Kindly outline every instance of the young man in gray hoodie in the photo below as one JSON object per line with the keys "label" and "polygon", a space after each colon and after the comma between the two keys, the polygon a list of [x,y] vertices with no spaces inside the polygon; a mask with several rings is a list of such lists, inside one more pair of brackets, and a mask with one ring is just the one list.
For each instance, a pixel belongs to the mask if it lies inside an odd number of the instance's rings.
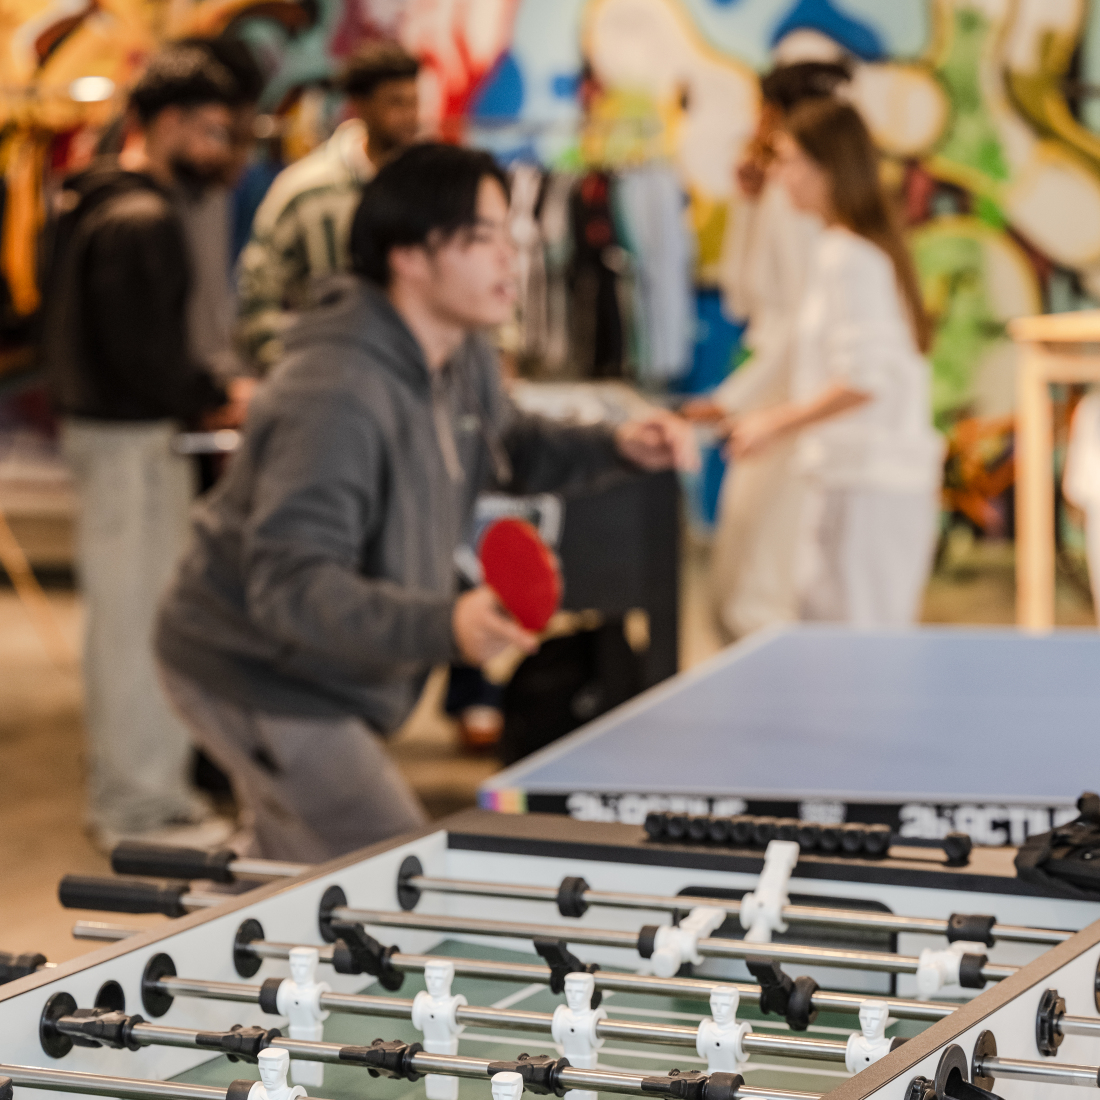
{"label": "young man in gray hoodie", "polygon": [[218,487],[194,511],[192,543],[160,611],[157,645],[165,687],[201,747],[229,774],[256,855],[317,862],[423,824],[423,809],[382,748],[379,736],[391,733],[410,714],[432,666],[459,659],[480,666],[511,645],[533,653],[538,641],[506,613],[486,586],[459,594],[453,559],[480,491],[495,486],[518,492],[553,491],[627,462],[649,469],[692,465],[695,453],[687,425],[662,411],[618,428],[564,426],[520,413],[501,389],[495,353],[478,331],[508,319],[515,297],[505,177],[488,154],[447,146],[421,144],[391,163],[367,186],[351,232],[355,276],[344,277],[288,336],[285,356],[253,403],[239,450]]}

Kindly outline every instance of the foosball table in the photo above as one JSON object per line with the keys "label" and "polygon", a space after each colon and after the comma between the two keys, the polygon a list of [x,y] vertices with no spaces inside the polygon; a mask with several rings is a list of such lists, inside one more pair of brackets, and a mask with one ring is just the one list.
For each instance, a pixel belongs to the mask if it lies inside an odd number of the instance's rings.
{"label": "foosball table", "polygon": [[114,941],[57,967],[31,958],[25,975],[0,987],[0,1097],[69,1093],[140,1100],[293,1100],[298,1097],[458,1100],[517,1100],[524,1092],[593,1100],[599,1092],[690,1100],[745,1098],[859,1100],[1073,1097],[1068,1088],[1100,1088],[1100,903],[1050,895],[1015,878],[1010,849],[975,849],[965,863],[935,851],[890,847],[872,855],[800,851],[798,843],[774,839],[765,851],[660,840],[635,826],[469,812],[417,834],[314,867],[241,859],[233,855],[132,848],[115,853],[116,879],[66,879],[61,901],[73,908],[168,915],[143,932],[83,921],[77,933]]}

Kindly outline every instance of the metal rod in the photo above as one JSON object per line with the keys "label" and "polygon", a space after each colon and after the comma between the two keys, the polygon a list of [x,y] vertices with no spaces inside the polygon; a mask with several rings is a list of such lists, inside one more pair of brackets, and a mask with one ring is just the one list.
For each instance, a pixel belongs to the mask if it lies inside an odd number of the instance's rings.
{"label": "metal rod", "polygon": [[313,870],[313,865],[261,859],[235,859],[229,863],[229,870],[235,875],[241,875],[249,877],[295,877]]}
{"label": "metal rod", "polygon": [[[733,987],[745,1003],[758,1004],[760,995],[759,986],[742,983],[676,977],[672,978],[599,970],[594,975],[597,989],[706,1000],[715,989]],[[516,982],[549,984],[550,969],[543,965],[468,959],[446,958],[454,965],[457,976]],[[952,1003],[895,998],[877,998],[886,1000],[894,1018],[933,1022],[950,1016],[959,1006]],[[813,1004],[821,1010],[856,1013],[866,998],[862,995],[817,990],[813,996]],[[123,927],[78,920],[72,930],[76,938],[104,939],[122,939],[136,931]],[[235,949],[261,958],[288,959],[293,944],[262,940],[239,946]],[[391,966],[402,972],[423,972],[427,964],[443,956],[396,953],[390,957]],[[331,964],[333,956],[332,946],[323,945],[317,948],[321,962]],[[231,983],[230,988],[241,988]]]}
{"label": "metal rod", "polygon": [[133,928],[99,921],[77,920],[72,927],[71,934],[74,939],[83,939],[110,942],[117,942],[146,931],[146,929]]}
{"label": "metal rod", "polygon": [[1100,1070],[1096,1067],[1008,1059],[997,1056],[987,1056],[975,1060],[974,1069],[976,1076],[1036,1081],[1048,1083],[1100,1088]]}
{"label": "metal rod", "polygon": [[[354,909],[349,907],[337,907],[331,914],[337,919],[383,927],[393,927],[527,939],[546,937],[582,944],[637,949],[638,933],[629,931],[521,923],[468,918]],[[697,942],[698,953],[705,956],[735,958],[757,956],[798,963],[882,972],[915,974],[919,967],[919,958],[888,953],[771,943],[767,944],[747,943],[742,940],[704,938]],[[984,981],[998,981],[1013,975],[1018,968],[988,963],[981,972]]]}
{"label": "metal rod", "polygon": [[[568,1067],[560,1070],[560,1084],[567,1089],[593,1089],[599,1091],[631,1094],[660,1095],[659,1089],[641,1087],[643,1081],[653,1081],[654,1077],[617,1070]],[[489,1062],[460,1056],[436,1055],[419,1052],[412,1057],[412,1069],[419,1073],[442,1073],[465,1077],[484,1078],[488,1075]],[[737,1090],[736,1096],[761,1100],[819,1100],[819,1095],[790,1090],[781,1090],[743,1086]]]}
{"label": "metal rod", "polygon": [[[892,914],[820,907],[788,905],[781,910],[782,919],[787,922],[891,933],[900,932],[947,935],[949,921],[939,918],[911,917]],[[558,887],[460,880],[419,875],[405,880],[408,885],[423,891],[443,893],[558,902]],[[734,915],[740,913],[740,901],[700,897],[655,895],[602,891],[589,888],[579,895],[587,905],[672,912],[702,905],[719,907]],[[1059,944],[1074,934],[1069,931],[995,924],[991,932],[996,939],[1043,944]]]}
{"label": "metal rod", "polygon": [[[606,1019],[595,1024],[598,1037],[696,1048],[697,1027]],[[762,1034],[746,1037],[743,1048],[754,1053],[845,1062],[846,1043],[793,1036],[781,1037]],[[455,1008],[456,1023],[466,1026],[514,1029],[550,1034],[554,1017],[547,1013],[466,1005]],[[319,1004],[322,1009],[343,1013],[411,1020],[414,1001],[408,999],[328,992],[320,995]],[[256,1003],[260,1000],[261,986],[239,985],[175,977],[165,977],[150,985],[159,993]],[[157,1036],[164,1030],[155,1025],[135,1025],[134,1036],[141,1042],[144,1035]]]}
{"label": "metal rod", "polygon": [[1063,1015],[1056,1020],[1056,1030],[1063,1035],[1082,1035],[1094,1037],[1100,1036],[1100,1018],[1088,1018],[1075,1016]]}
{"label": "metal rod", "polygon": [[[643,1081],[652,1080],[652,1076],[618,1071],[567,1067],[561,1070],[560,1081],[567,1088],[591,1088],[602,1091],[652,1095],[658,1090],[643,1087]],[[491,1061],[451,1055],[430,1055],[419,1052],[411,1056],[411,1068],[416,1072],[434,1072],[467,1077],[488,1077]],[[199,1044],[200,1031],[142,1023],[133,1025],[131,1032],[134,1039],[143,1045],[161,1045],[213,1049]],[[352,1064],[340,1055],[349,1048],[342,1044],[284,1038],[273,1038],[270,1046],[288,1051],[294,1057],[316,1062]],[[81,1020],[65,1017],[56,1022],[59,1032],[80,1034]],[[790,1054],[791,1038],[777,1040]],[[800,1100],[807,1100],[808,1093],[791,1093]],[[748,1093],[743,1095],[772,1095],[767,1089],[759,1093]],[[218,1100],[224,1100],[224,1093],[218,1092]],[[807,1040],[818,1045],[822,1042]]]}
{"label": "metal rod", "polygon": [[14,1084],[21,1087],[115,1097],[121,1100],[226,1100],[226,1089],[202,1085],[135,1079],[50,1068],[46,1069],[19,1065],[0,1064],[0,1076],[10,1077]]}
{"label": "metal rod", "polygon": [[[700,954],[720,957],[741,958],[756,956],[809,965],[819,965],[893,973],[916,974],[921,961],[917,957],[790,944],[764,944],[748,943],[742,940],[700,939],[697,946]],[[983,981],[1000,981],[1013,976],[1019,967],[987,963],[980,971]]]}
{"label": "metal rod", "polygon": [[[200,1031],[143,1022],[132,1026],[132,1035],[134,1040],[146,1046],[152,1045],[191,1048],[199,1047],[197,1040]],[[66,1027],[66,1017],[57,1022],[58,1031],[75,1035],[82,1034],[78,1028],[70,1029]]]}
{"label": "metal rod", "polygon": [[638,932],[625,930],[599,930],[580,927],[502,921],[386,911],[365,910],[348,907],[337,907],[331,912],[334,919],[377,926],[448,932],[455,932],[525,939],[544,937],[574,943],[637,949]]}
{"label": "metal rod", "polygon": [[215,907],[231,901],[239,900],[239,894],[222,894],[189,892],[180,896],[179,901],[180,905],[190,911]]}
{"label": "metal rod", "polygon": [[155,983],[148,983],[147,988],[176,997],[176,996],[245,1003],[259,1003],[260,986],[202,980],[174,976],[161,978]]}

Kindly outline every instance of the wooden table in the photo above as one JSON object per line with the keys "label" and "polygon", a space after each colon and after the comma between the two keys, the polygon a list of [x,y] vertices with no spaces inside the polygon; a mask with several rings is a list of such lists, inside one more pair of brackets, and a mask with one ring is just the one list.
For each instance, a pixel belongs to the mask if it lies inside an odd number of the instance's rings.
{"label": "wooden table", "polygon": [[1016,540],[1017,624],[1029,631],[1047,632],[1054,627],[1055,529],[1052,407],[1049,385],[1100,382],[1100,309],[1016,319],[1008,324],[1009,333],[1021,349],[1017,378],[1016,479]]}

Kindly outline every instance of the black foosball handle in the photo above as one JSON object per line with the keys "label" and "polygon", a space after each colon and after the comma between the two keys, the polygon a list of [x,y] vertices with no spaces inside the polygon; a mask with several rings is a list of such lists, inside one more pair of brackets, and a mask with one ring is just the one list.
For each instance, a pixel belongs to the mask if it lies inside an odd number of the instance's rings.
{"label": "black foosball handle", "polygon": [[137,914],[159,913],[171,917],[180,917],[190,911],[182,904],[182,897],[191,889],[188,882],[156,882],[127,879],[98,878],[69,875],[61,879],[58,894],[61,905],[66,908]]}
{"label": "black foosball handle", "polygon": [[18,954],[0,951],[0,985],[29,975],[35,972],[48,961],[45,955],[38,953],[24,953]]}
{"label": "black foosball handle", "polygon": [[229,865],[238,858],[232,850],[213,851],[129,842],[123,842],[116,846],[111,855],[111,867],[118,874],[165,878],[183,880],[205,879],[221,883],[232,883],[236,879]]}

